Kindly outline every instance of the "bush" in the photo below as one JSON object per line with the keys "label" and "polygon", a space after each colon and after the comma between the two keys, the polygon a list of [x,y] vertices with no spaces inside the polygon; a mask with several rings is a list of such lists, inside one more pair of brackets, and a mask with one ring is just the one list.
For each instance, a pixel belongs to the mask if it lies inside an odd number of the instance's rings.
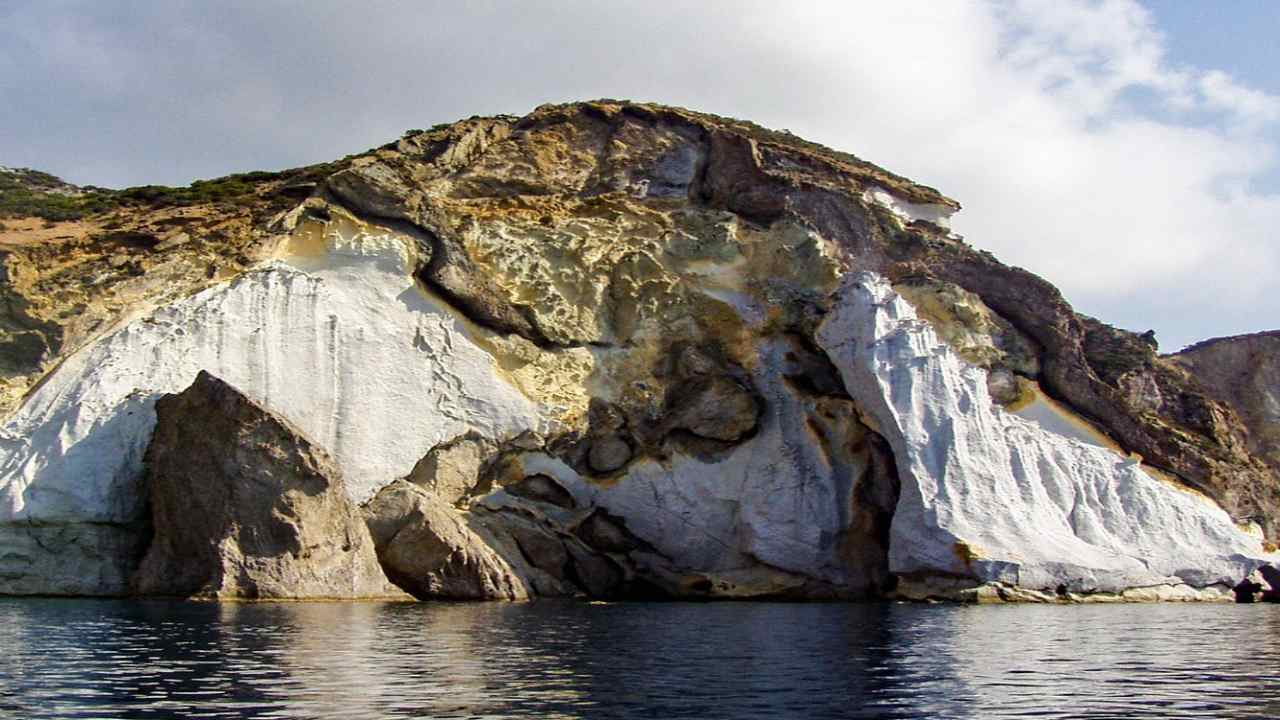
{"label": "bush", "polygon": [[147,185],[115,190],[92,186],[76,187],[65,183],[53,175],[33,170],[0,171],[0,217],[39,217],[53,222],[79,219],[126,206],[146,205],[163,207],[218,203],[246,204],[257,197],[257,188],[262,183],[276,180],[317,182],[345,166],[345,160],[278,172],[255,171],[209,180],[196,180],[186,187]]}

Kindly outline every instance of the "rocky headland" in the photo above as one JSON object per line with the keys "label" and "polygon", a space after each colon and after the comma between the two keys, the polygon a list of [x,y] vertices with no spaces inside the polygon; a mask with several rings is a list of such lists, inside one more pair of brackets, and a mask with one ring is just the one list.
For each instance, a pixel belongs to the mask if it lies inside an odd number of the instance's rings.
{"label": "rocky headland", "polygon": [[947,228],[957,202],[855,157],[751,124],[676,108],[611,100],[541,107],[524,117],[479,117],[407,134],[396,142],[325,165],[195,183],[189,188],[78,189],[41,173],[0,170],[0,413],[0,594],[145,595],[244,599],[397,597],[522,600],[537,597],[1033,600],[1218,600],[1280,558],[1280,338],[1273,333],[1210,341],[1164,357],[1151,339],[1078,314],[1050,283],[971,247]]}

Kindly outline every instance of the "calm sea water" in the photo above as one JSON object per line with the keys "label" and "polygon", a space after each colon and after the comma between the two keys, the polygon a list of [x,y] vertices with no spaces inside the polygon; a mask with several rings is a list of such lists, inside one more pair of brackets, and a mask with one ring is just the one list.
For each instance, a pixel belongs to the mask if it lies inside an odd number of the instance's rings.
{"label": "calm sea water", "polygon": [[982,718],[1003,717],[1280,717],[1280,606],[1188,605],[1064,606],[841,605],[536,602],[528,604],[197,604],[119,601],[0,599],[0,718],[366,718],[465,717],[625,718],[876,717]]}

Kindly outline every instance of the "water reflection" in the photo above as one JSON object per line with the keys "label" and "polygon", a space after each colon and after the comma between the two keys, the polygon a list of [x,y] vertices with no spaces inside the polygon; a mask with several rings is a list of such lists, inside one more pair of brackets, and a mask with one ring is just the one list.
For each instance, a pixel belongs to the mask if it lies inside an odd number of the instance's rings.
{"label": "water reflection", "polygon": [[1280,706],[1272,697],[1280,686],[1280,606],[1172,605],[1061,607],[979,607],[896,605],[682,604],[678,603],[590,605],[572,602],[517,604],[216,604],[11,599],[0,602],[0,717],[244,718],[553,717],[903,717],[980,718],[1010,716],[1077,717],[1169,716],[1182,717],[1278,717]]}

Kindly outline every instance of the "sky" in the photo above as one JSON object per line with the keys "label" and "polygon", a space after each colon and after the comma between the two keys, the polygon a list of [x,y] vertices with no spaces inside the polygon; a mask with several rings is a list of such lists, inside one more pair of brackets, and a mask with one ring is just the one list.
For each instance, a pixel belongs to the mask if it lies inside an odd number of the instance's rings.
{"label": "sky", "polygon": [[1275,0],[966,0],[781,3],[774,0],[493,2],[106,0],[0,0],[0,165],[39,168],[80,184],[116,187],[150,183],[170,184],[258,169],[280,169],[333,159],[393,140],[406,130],[488,113],[522,114],[542,103],[606,97],[662,102],[747,119],[847,151],[944,192],[964,205],[953,224],[968,242],[1053,281],[1078,310],[1134,331],[1154,329],[1165,352],[1208,337],[1280,328],[1280,4]]}

